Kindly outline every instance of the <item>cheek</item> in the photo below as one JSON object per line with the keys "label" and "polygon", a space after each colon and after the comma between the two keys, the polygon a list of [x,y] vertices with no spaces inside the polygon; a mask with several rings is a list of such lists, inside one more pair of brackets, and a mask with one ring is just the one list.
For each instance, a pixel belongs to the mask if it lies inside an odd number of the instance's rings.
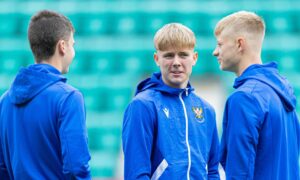
{"label": "cheek", "polygon": [[171,63],[167,61],[164,61],[162,64],[163,68],[166,69],[170,69],[171,67]]}

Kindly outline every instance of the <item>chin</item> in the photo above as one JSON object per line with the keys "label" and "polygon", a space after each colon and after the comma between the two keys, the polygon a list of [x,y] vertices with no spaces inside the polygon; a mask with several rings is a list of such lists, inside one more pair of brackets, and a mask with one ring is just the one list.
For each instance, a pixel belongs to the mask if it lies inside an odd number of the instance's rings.
{"label": "chin", "polygon": [[69,72],[69,69],[66,69],[62,70],[61,74],[65,74]]}

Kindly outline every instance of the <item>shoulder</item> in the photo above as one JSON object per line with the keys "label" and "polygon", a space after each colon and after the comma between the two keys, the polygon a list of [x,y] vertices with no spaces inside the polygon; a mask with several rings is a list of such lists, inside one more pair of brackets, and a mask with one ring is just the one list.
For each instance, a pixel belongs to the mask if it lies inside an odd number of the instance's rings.
{"label": "shoulder", "polygon": [[234,113],[240,110],[254,113],[254,112],[261,115],[264,114],[262,101],[261,95],[258,95],[252,91],[238,91],[240,90],[233,92],[229,97],[226,103],[226,108],[230,110],[230,111]]}
{"label": "shoulder", "polygon": [[237,88],[238,89],[234,92],[244,92],[246,94],[252,94],[253,96],[258,95],[260,96],[267,91],[272,91],[272,88],[266,84],[261,82],[261,81],[254,79],[248,79],[244,84]]}
{"label": "shoulder", "polygon": [[[77,89],[70,85],[66,83],[60,81],[48,87],[46,91],[45,92],[47,93],[55,99],[57,98],[60,99],[59,101],[63,102],[67,101],[79,103],[83,103],[83,96],[81,92]],[[54,98],[55,96],[56,98]]]}
{"label": "shoulder", "polygon": [[148,89],[150,90],[146,90],[139,93],[133,98],[132,102],[137,102],[135,101],[141,102],[145,104],[154,103],[159,99],[157,96],[159,92],[158,92],[154,90]]}

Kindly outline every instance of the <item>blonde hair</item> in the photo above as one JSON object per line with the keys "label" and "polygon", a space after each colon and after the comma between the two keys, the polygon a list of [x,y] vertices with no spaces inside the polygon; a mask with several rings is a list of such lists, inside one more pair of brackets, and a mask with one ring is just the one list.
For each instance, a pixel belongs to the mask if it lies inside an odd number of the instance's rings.
{"label": "blonde hair", "polygon": [[157,31],[154,37],[154,43],[156,50],[167,51],[165,50],[174,49],[185,49],[183,48],[193,49],[195,48],[196,40],[195,36],[192,30],[185,26],[179,23],[171,23],[164,25],[162,28]]}
{"label": "blonde hair", "polygon": [[217,24],[215,28],[215,35],[217,36],[221,34],[224,31],[230,32],[233,35],[239,35],[244,34],[246,33],[250,35],[254,35],[255,37],[260,38],[259,37],[263,39],[265,32],[265,24],[263,19],[255,13],[246,11],[241,11],[234,13],[227,16],[221,19]]}

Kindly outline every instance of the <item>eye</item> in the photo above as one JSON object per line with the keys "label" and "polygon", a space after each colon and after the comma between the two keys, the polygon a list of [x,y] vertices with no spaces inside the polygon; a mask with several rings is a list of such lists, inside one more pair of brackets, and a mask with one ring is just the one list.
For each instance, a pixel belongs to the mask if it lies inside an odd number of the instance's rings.
{"label": "eye", "polygon": [[165,57],[163,58],[170,59],[174,57],[174,54],[170,53],[168,53],[162,56]]}
{"label": "eye", "polygon": [[184,52],[183,53],[179,53],[179,55],[181,58],[185,58],[189,56],[189,54]]}

